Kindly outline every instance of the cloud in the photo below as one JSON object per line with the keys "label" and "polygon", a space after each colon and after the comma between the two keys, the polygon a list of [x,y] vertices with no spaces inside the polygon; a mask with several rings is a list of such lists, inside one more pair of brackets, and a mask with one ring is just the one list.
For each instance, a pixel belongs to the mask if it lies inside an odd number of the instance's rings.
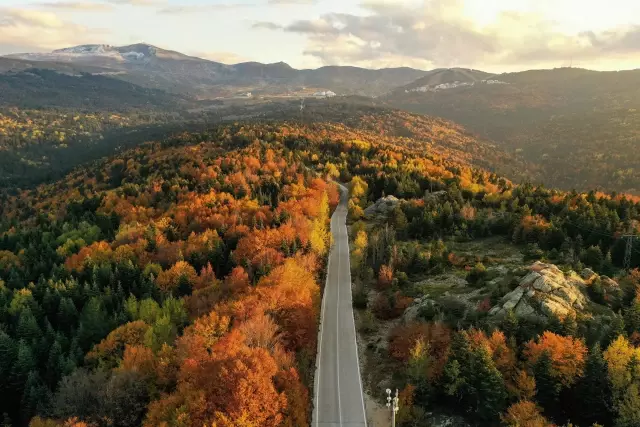
{"label": "cloud", "polygon": [[256,6],[255,4],[249,3],[224,3],[220,4],[211,4],[189,5],[180,5],[168,6],[159,10],[158,13],[163,14],[179,14],[200,13],[204,13],[216,11],[237,9]]}
{"label": "cloud", "polygon": [[35,51],[44,51],[85,43],[98,43],[105,35],[105,31],[101,29],[90,29],[84,26],[62,20],[54,13],[38,10],[28,9],[0,8],[0,51],[6,53],[15,52],[15,48],[19,47],[24,50]]}
{"label": "cloud", "polygon": [[21,9],[0,9],[2,13],[2,18],[0,18],[0,28],[18,28],[22,26],[28,26],[36,28],[44,29],[59,28],[64,26],[64,22],[58,18],[55,14],[47,12],[43,12],[35,10]]}
{"label": "cloud", "polygon": [[318,0],[269,0],[268,3],[274,5],[309,5],[316,4]]}
{"label": "cloud", "polygon": [[307,45],[304,54],[318,60],[324,64],[350,64],[373,67],[408,65],[421,68],[461,66],[478,68],[483,67],[493,68],[515,66],[556,66],[572,58],[579,60],[592,61],[640,53],[640,26],[620,27],[598,32],[565,33],[558,23],[542,15],[531,12],[501,11],[493,19],[481,24],[464,13],[465,3],[461,0],[431,0],[415,4],[393,2],[367,1],[360,5],[366,14],[328,13],[316,19],[296,20],[284,26],[268,22],[255,23],[253,27],[300,34],[307,37]]}
{"label": "cloud", "polygon": [[155,6],[162,5],[166,4],[166,0],[106,0],[110,3],[121,5],[145,6]]}
{"label": "cloud", "polygon": [[198,57],[225,64],[235,64],[243,62],[248,62],[249,59],[240,55],[230,52],[219,52],[191,52],[190,55]]}
{"label": "cloud", "polygon": [[101,3],[88,2],[78,1],[64,1],[60,2],[54,2],[40,3],[36,5],[40,7],[49,9],[64,10],[87,11],[93,11],[97,12],[113,10],[113,6],[109,4]]}
{"label": "cloud", "polygon": [[261,22],[257,22],[252,25],[252,28],[257,29],[278,30],[282,29],[284,28],[280,25],[272,22],[268,22],[262,21]]}

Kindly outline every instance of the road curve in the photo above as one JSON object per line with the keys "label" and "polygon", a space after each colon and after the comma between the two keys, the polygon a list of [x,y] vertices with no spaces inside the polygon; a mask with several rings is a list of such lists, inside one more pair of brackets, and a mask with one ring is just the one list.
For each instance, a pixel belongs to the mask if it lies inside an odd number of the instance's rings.
{"label": "road curve", "polygon": [[341,200],[331,219],[331,230],[334,242],[329,255],[326,282],[322,302],[314,387],[314,405],[312,417],[312,427],[367,427],[357,348],[355,324],[353,315],[349,247],[349,243],[346,225],[348,190],[341,185]]}

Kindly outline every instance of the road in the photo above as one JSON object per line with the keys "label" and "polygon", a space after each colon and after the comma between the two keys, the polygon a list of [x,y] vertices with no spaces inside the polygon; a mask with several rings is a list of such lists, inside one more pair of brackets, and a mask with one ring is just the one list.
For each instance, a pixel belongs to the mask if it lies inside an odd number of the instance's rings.
{"label": "road", "polygon": [[312,426],[319,427],[367,427],[356,340],[356,333],[352,305],[352,299],[349,245],[346,224],[348,193],[345,187],[341,186],[341,200],[331,219],[331,227],[334,243],[329,256],[326,284],[322,301],[321,315],[316,366]]}

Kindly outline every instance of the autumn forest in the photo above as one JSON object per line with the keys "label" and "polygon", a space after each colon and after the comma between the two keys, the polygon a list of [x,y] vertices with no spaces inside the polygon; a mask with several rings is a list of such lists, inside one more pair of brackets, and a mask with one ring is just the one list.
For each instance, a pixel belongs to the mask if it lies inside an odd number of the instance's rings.
{"label": "autumn forest", "polygon": [[[0,219],[0,415],[3,427],[308,426],[311,422],[318,329],[327,256],[332,244],[329,222],[340,196],[338,182],[348,185],[351,264],[358,331],[363,341],[387,327],[383,349],[362,351],[390,369],[386,384],[400,389],[399,426],[432,426],[431,412],[457,416],[468,425],[549,426],[638,426],[640,413],[640,240],[628,236],[639,231],[640,198],[625,193],[562,191],[518,180],[519,160],[449,121],[395,111],[356,106],[348,118],[334,115],[341,105],[329,104],[314,118],[285,117],[231,120],[186,131],[171,126],[178,118],[162,113],[91,113],[12,109],[0,114],[0,150],[12,160],[0,160],[3,166]],[[524,275],[550,269],[560,276],[593,272],[580,292],[581,310],[521,316],[508,308],[504,297],[517,290]],[[482,245],[495,242],[523,255],[521,263],[496,280],[496,258]],[[465,284],[440,295],[424,281],[445,274]],[[363,384],[374,400],[383,400],[374,375],[364,363]],[[386,211],[372,214],[371,207],[390,195],[397,201]],[[476,242],[482,248],[469,255],[460,247]]]}

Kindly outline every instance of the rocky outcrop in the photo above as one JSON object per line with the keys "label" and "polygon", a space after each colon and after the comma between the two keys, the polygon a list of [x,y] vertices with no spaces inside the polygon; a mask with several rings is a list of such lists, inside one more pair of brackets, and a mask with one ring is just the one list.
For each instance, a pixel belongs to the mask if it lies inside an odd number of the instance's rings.
{"label": "rocky outcrop", "polygon": [[435,301],[431,299],[425,297],[423,298],[415,298],[412,303],[405,311],[402,316],[403,322],[408,323],[412,322],[418,319],[420,312],[424,309],[435,306]]}
{"label": "rocky outcrop", "polygon": [[386,217],[393,210],[400,200],[393,195],[389,195],[381,198],[377,200],[374,204],[366,208],[364,212],[367,217],[373,217],[381,215]]}
{"label": "rocky outcrop", "polygon": [[583,277],[587,276],[590,280],[595,273],[583,271],[580,276],[573,272],[565,275],[556,265],[537,262],[530,267],[530,272],[522,278],[517,288],[504,296],[498,305],[492,308],[488,314],[499,316],[511,310],[519,317],[536,316],[548,317],[554,315],[563,318],[569,315],[574,315],[578,312],[584,310],[587,304],[588,300],[585,294],[587,283]]}

